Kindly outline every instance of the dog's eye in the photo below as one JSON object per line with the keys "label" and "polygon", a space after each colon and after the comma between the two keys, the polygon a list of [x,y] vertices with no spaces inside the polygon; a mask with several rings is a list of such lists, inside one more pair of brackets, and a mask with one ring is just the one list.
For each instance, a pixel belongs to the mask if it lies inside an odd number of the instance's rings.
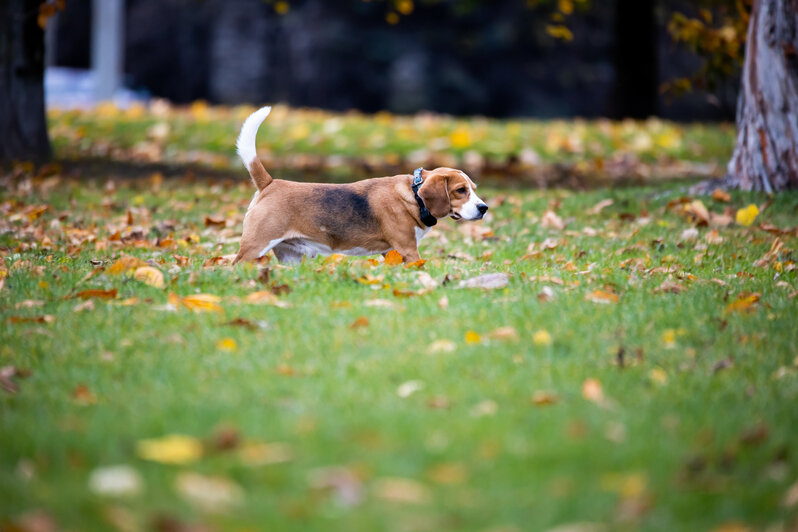
{"label": "dog's eye", "polygon": [[467,192],[467,188],[463,187],[456,189],[456,193],[461,195],[466,193]]}

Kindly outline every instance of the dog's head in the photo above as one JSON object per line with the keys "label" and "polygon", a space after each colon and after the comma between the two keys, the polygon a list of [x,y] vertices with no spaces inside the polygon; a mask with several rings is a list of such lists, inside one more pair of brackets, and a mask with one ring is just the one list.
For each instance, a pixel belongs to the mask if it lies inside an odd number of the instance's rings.
{"label": "dog's head", "polygon": [[422,176],[424,182],[417,192],[434,218],[442,218],[449,216],[456,220],[477,220],[482,219],[489,208],[475,193],[476,185],[464,172],[450,168],[443,167],[432,170],[424,170]]}

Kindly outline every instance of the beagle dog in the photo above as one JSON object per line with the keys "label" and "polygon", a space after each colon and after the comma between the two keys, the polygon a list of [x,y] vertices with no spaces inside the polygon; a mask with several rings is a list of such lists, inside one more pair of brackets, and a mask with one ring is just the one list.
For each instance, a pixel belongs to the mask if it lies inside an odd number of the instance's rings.
{"label": "beagle dog", "polygon": [[299,263],[305,255],[310,258],[335,253],[350,255],[384,254],[393,249],[399,252],[405,262],[419,261],[418,244],[439,218],[449,216],[456,220],[477,220],[483,218],[489,207],[475,194],[476,186],[464,172],[449,168],[431,170],[417,169],[414,174],[368,179],[350,184],[330,184],[304,183],[273,179],[257,157],[255,140],[258,128],[270,113],[271,107],[263,107],[249,116],[243,125],[237,143],[237,151],[257,188],[244,219],[240,249],[233,263],[258,259],[273,250],[279,262]]}

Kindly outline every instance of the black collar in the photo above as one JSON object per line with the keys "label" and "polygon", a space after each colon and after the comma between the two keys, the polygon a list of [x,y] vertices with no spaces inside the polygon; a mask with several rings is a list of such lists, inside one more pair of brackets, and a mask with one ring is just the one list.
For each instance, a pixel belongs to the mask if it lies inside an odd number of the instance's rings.
{"label": "black collar", "polygon": [[414,178],[412,184],[412,188],[415,198],[420,210],[420,219],[427,227],[431,227],[437,224],[437,219],[433,216],[431,214],[418,194],[418,190],[423,182],[422,176],[423,168],[419,168],[414,171]]}

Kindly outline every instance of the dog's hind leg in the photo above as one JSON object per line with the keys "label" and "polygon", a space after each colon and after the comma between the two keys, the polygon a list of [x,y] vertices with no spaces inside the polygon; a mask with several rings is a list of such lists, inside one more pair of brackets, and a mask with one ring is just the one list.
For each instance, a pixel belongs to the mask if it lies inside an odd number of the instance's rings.
{"label": "dog's hind leg", "polygon": [[236,264],[242,261],[252,261],[265,255],[271,250],[283,242],[284,238],[277,238],[266,241],[262,239],[242,241],[240,249],[232,264]]}

